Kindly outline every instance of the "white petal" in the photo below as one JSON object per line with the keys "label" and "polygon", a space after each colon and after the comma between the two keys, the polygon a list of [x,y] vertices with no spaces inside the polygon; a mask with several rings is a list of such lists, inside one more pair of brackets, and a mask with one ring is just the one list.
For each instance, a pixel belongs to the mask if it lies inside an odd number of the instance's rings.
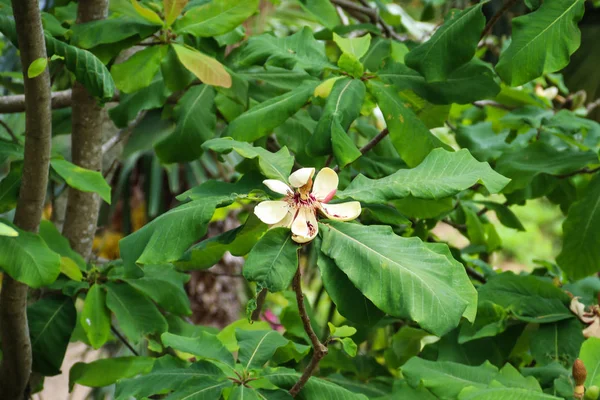
{"label": "white petal", "polygon": [[355,201],[343,203],[337,204],[320,204],[321,210],[327,217],[334,220],[347,221],[353,220],[359,216],[361,212],[361,206],[359,202]]}
{"label": "white petal", "polygon": [[279,222],[285,217],[288,212],[289,207],[287,202],[281,201],[263,201],[254,208],[254,212],[261,221],[267,224],[274,224]]}
{"label": "white petal", "polygon": [[325,202],[329,201],[334,196],[338,186],[339,180],[337,173],[332,169],[327,167],[320,170],[315,179],[314,186],[313,184],[312,194],[319,200]]}
{"label": "white petal", "polygon": [[304,186],[311,179],[314,174],[315,170],[314,168],[301,168],[296,171],[289,176],[289,181],[292,187],[298,188]]}
{"label": "white petal", "polygon": [[593,323],[583,330],[583,334],[585,338],[593,337],[600,338],[600,318],[596,318]]}
{"label": "white petal", "polygon": [[291,227],[293,220],[295,210],[290,209],[284,218],[280,221],[272,225],[271,226],[270,228],[284,227],[289,229]]}
{"label": "white petal", "polygon": [[264,183],[268,188],[274,192],[279,193],[285,195],[289,193],[293,193],[293,190],[285,183],[281,181],[273,179],[268,179],[263,181],[263,185]]}
{"label": "white petal", "polygon": [[314,209],[306,207],[301,207],[298,211],[298,213],[293,222],[291,228],[293,234],[292,239],[298,243],[305,243],[311,241],[318,234],[318,226]]}

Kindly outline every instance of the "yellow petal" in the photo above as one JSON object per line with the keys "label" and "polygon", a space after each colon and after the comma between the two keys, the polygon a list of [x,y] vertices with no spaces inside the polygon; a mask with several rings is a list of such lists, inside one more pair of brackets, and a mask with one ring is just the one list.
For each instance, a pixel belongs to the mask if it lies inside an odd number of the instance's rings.
{"label": "yellow petal", "polygon": [[306,243],[314,239],[318,232],[318,226],[314,209],[305,207],[301,207],[297,215],[292,224],[291,229],[293,234],[292,239],[298,243]]}
{"label": "yellow petal", "polygon": [[279,193],[284,195],[293,193],[293,190],[285,183],[281,181],[273,179],[268,179],[263,181],[263,185],[264,183],[268,188],[274,192]]}
{"label": "yellow petal", "polygon": [[321,203],[320,206],[322,212],[330,219],[342,221],[348,221],[356,219],[360,215],[361,211],[361,207],[360,203],[356,201],[343,203],[335,204],[327,204]]}
{"label": "yellow petal", "polygon": [[327,167],[320,170],[315,179],[314,186],[313,184],[312,194],[319,200],[325,202],[329,201],[334,196],[338,186],[339,180],[337,173],[332,169]]}
{"label": "yellow petal", "polygon": [[279,222],[285,217],[288,212],[288,206],[287,202],[281,201],[263,201],[254,208],[254,212],[261,221],[267,224],[274,224]]}
{"label": "yellow petal", "polygon": [[289,181],[292,187],[298,188],[303,186],[307,184],[314,174],[316,168],[301,168],[296,171],[289,176]]}

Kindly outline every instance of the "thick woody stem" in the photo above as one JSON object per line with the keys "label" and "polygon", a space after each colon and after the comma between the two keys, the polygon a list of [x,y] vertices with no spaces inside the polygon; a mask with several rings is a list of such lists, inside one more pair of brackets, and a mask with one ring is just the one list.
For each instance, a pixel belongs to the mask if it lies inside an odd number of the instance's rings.
{"label": "thick woody stem", "polygon": [[[15,225],[24,230],[34,232],[38,230],[46,195],[51,145],[51,110],[50,77],[47,69],[35,78],[28,78],[27,71],[32,62],[37,59],[47,57],[38,0],[12,0],[24,80],[24,102],[26,114],[26,129],[22,181],[14,221]],[[21,400],[27,396],[27,389],[32,367],[32,355],[26,311],[28,287],[4,273],[0,302],[0,320],[3,358],[0,373],[0,391],[4,400]]]}
{"label": "thick woody stem", "polygon": [[293,280],[292,286],[296,294],[296,298],[300,315],[303,323],[304,329],[311,341],[313,349],[313,355],[309,364],[299,379],[290,390],[289,393],[294,397],[299,393],[312,375],[314,371],[318,366],[320,360],[328,354],[328,349],[326,345],[321,342],[312,327],[304,302],[304,297],[301,285],[301,275],[300,268],[298,268]]}

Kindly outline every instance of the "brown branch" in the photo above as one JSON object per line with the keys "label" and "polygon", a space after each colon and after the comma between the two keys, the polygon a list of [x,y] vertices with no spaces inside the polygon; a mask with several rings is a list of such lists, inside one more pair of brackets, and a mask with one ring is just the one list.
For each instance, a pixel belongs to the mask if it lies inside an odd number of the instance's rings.
{"label": "brown branch", "polygon": [[[20,113],[25,111],[25,95],[10,95],[0,97],[0,114]],[[51,109],[58,109],[70,107],[71,103],[71,89],[51,93]]]}
{"label": "brown branch", "polygon": [[[365,145],[364,146],[360,148],[361,155],[363,155],[372,149],[380,142],[389,134],[389,129],[385,128]],[[333,159],[333,156],[331,156],[327,159],[326,166],[330,164]],[[339,172],[339,166],[336,166],[334,169],[335,172]]]}
{"label": "brown branch", "polygon": [[146,115],[147,111],[141,111],[138,115],[128,126],[124,128],[119,130],[116,135],[112,137],[103,144],[101,150],[103,154],[107,153],[113,149],[116,145],[130,136],[136,126],[141,122]]}
{"label": "brown branch", "polygon": [[351,15],[365,23],[365,20],[360,18],[359,15],[363,15],[375,25],[380,24],[386,37],[394,39],[398,41],[406,41],[407,37],[399,34],[388,24],[385,21],[379,14],[378,10],[370,7],[367,1],[363,0],[359,0],[362,6],[347,0],[331,0],[331,3],[338,6],[343,9]]}
{"label": "brown branch", "polygon": [[11,137],[12,141],[16,144],[20,144],[20,143],[17,137],[13,131],[7,123],[6,125],[6,122],[1,119],[0,118],[0,123],[6,131]]}
{"label": "brown branch", "polygon": [[600,99],[598,99],[593,102],[589,103],[586,107],[587,114],[590,114],[595,108],[600,107]]}
{"label": "brown branch", "polygon": [[[71,151],[73,164],[93,171],[102,172],[103,153],[102,148],[102,122],[106,111],[99,105],[97,101],[80,82],[74,82],[72,90],[72,120]],[[71,247],[87,260],[91,254],[93,241],[96,230],[101,201],[99,194],[80,191],[69,187],[67,208],[63,230],[63,235],[69,240]],[[108,14],[108,0],[88,0],[78,2],[77,15],[77,24],[105,19]]]}
{"label": "brown branch", "polygon": [[111,326],[111,330],[116,337],[136,356],[139,356],[139,354],[128,341],[112,324]]}
{"label": "brown branch", "polygon": [[[35,59],[47,57],[38,0],[12,0],[16,31],[23,71],[24,87],[23,108],[26,112],[24,160],[21,186],[14,219],[15,225],[21,229],[32,232],[37,232],[41,218],[46,195],[51,147],[51,97],[49,72],[47,68],[35,78],[28,78],[27,73],[28,68]],[[23,399],[26,395],[32,367],[32,352],[27,319],[27,302],[28,286],[5,274],[0,295],[0,328],[3,357],[0,372],[0,392],[5,399]]]}
{"label": "brown branch", "polygon": [[592,174],[597,172],[600,171],[600,167],[590,169],[586,167],[582,169],[563,174],[557,175],[553,175],[556,177],[561,179],[570,177],[581,174]]}
{"label": "brown branch", "polygon": [[507,11],[519,0],[507,0],[505,4],[493,15],[487,23],[480,37],[481,40],[483,38],[490,33],[493,27],[506,11]]}
{"label": "brown branch", "polygon": [[321,343],[318,337],[312,328],[309,316],[308,316],[304,302],[304,297],[301,285],[301,274],[299,266],[292,283],[293,288],[296,294],[296,298],[300,315],[303,323],[304,329],[311,341],[313,349],[313,355],[310,362],[299,379],[290,390],[289,393],[294,397],[300,392],[317,367],[321,359],[327,355],[328,351],[326,344]]}

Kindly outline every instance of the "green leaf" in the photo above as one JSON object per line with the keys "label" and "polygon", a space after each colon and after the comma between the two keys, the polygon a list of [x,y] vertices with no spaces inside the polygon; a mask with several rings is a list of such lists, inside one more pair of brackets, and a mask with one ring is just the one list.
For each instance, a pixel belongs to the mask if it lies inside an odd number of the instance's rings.
{"label": "green leaf", "polygon": [[342,168],[358,159],[362,154],[348,135],[339,122],[338,118],[334,118],[331,129],[331,140],[333,149],[333,153],[336,159],[338,166]]}
{"label": "green leaf", "polygon": [[278,292],[286,289],[290,284],[295,274],[298,267],[298,251],[300,246],[293,241],[289,229],[285,228],[276,228],[268,231],[258,242],[250,252],[243,268],[243,275],[247,280],[257,282],[261,287],[266,288],[271,292]]}
{"label": "green leaf", "polygon": [[109,71],[99,59],[87,50],[80,49],[57,40],[46,34],[46,48],[48,57],[55,55],[63,57],[66,68],[75,75],[76,80],[86,87],[90,94],[98,98],[102,101],[107,101],[113,98],[115,90],[115,84]]}
{"label": "green leaf", "polygon": [[493,337],[505,331],[507,326],[508,314],[504,308],[496,304],[489,301],[482,301],[480,298],[478,305],[476,318],[473,324],[462,324],[461,327],[458,338],[458,343],[461,344],[474,340],[486,337]]}
{"label": "green leaf", "polygon": [[267,34],[251,37],[245,47],[243,47],[237,57],[237,63],[243,66],[260,65],[266,65],[293,69],[295,66],[308,72],[315,75],[321,72],[329,63],[325,52],[323,43],[316,41],[310,28],[304,27],[302,30],[292,35],[280,38]]}
{"label": "green leaf", "polygon": [[469,149],[472,155],[479,161],[487,161],[494,160],[501,156],[510,146],[506,141],[509,133],[508,131],[497,133],[493,130],[491,122],[482,122],[471,125],[459,125],[455,133],[457,142],[461,147]]}
{"label": "green leaf", "polygon": [[[405,238],[395,235],[390,227],[382,226],[363,226],[355,224],[330,221],[320,224],[323,235],[322,251],[334,260],[337,265],[348,277],[356,287],[380,309],[393,316],[403,318],[410,318],[426,329],[437,335],[444,334],[457,326],[463,314],[471,314],[476,304],[477,295],[460,263],[451,260],[439,250],[441,245],[437,247],[423,243],[419,238]],[[470,320],[474,319],[474,315],[468,315]]]}
{"label": "green leaf", "polygon": [[216,379],[220,378],[224,375],[220,368],[209,362],[205,361],[201,361],[194,363],[188,367],[180,360],[168,355],[157,359],[150,373],[132,378],[119,380],[116,386],[115,395],[115,400],[128,400],[132,398],[142,398],[149,397],[153,395],[180,388],[184,382],[192,379],[197,380],[212,378]]}
{"label": "green leaf", "polygon": [[148,373],[152,368],[156,359],[151,357],[137,356],[133,357],[121,357],[100,359],[89,363],[77,362],[71,369],[69,373],[69,389],[71,391],[75,384],[91,387],[101,387],[108,386],[115,383],[120,379],[127,378],[143,373]]}
{"label": "green leaf", "polygon": [[385,82],[393,84],[395,89],[399,91],[410,89],[420,96],[434,104],[449,104],[453,103],[468,104],[477,100],[493,98],[499,93],[500,87],[496,82],[495,75],[490,65],[475,59],[454,70],[445,81],[428,83],[419,73],[400,63],[388,61],[385,66],[377,75]]}
{"label": "green leaf", "polygon": [[27,72],[28,78],[34,78],[38,76],[44,72],[48,64],[48,59],[46,58],[39,58],[35,60],[29,65]]}
{"label": "green leaf", "polygon": [[151,35],[159,29],[159,26],[148,24],[147,22],[127,17],[114,17],[111,18],[83,23],[78,23],[75,25],[71,26],[72,33],[71,40],[72,45],[85,49],[91,49],[100,45],[117,43],[132,37],[136,37],[141,40]]}
{"label": "green leaf", "polygon": [[598,227],[600,223],[600,176],[596,175],[589,184],[583,196],[569,208],[569,212],[563,224],[563,247],[556,260],[560,267],[574,280],[586,277],[600,270],[600,248],[597,244],[600,239]]}
{"label": "green leaf", "polygon": [[216,116],[214,103],[215,93],[214,88],[208,85],[201,85],[190,88],[182,97],[175,108],[174,113],[177,120],[176,128],[173,133],[155,145],[155,151],[163,163],[189,162],[199,158],[202,153],[202,144],[215,136]]}
{"label": "green leaf", "polygon": [[532,335],[530,345],[531,353],[536,361],[536,366],[541,366],[549,364],[553,362],[558,362],[569,368],[572,366],[579,353],[580,348],[585,340],[582,331],[582,324],[576,319],[570,319],[565,321],[561,321],[551,324],[544,324],[540,325],[539,330]]}
{"label": "green leaf", "polygon": [[163,25],[163,20],[153,11],[143,6],[136,0],[131,0],[131,4],[132,4],[134,9],[137,13],[141,17],[151,23],[157,25]]}
{"label": "green leaf", "polygon": [[200,52],[193,48],[177,44],[172,44],[172,47],[175,51],[180,62],[202,82],[208,85],[219,86],[226,88],[230,88],[232,84],[231,75],[226,71],[224,67],[219,61]]}
{"label": "green leaf", "polygon": [[164,345],[185,353],[188,353],[203,359],[215,360],[233,368],[235,363],[233,356],[229,351],[217,337],[217,336],[209,333],[203,332],[197,337],[184,337],[166,332],[161,335],[161,339]]}
{"label": "green leaf", "polygon": [[519,231],[524,231],[526,230],[518,218],[510,209],[507,205],[502,204],[489,201],[479,201],[476,203],[484,205],[487,208],[495,212],[498,219],[504,226],[515,229]]}
{"label": "green leaf", "polygon": [[168,400],[206,400],[221,399],[221,392],[226,388],[232,386],[232,382],[228,380],[218,382],[211,379],[203,378],[196,381],[190,381],[186,382],[185,389],[177,391],[168,397]]}
{"label": "green leaf", "polygon": [[577,25],[584,13],[584,0],[557,0],[544,3],[534,12],[513,19],[513,36],[509,47],[502,52],[496,70],[502,79],[512,86],[518,86],[541,76],[545,73],[558,71],[568,65],[570,56],[580,47],[581,35]]}
{"label": "green leaf", "polygon": [[161,45],[159,46],[150,46],[134,54],[125,61],[121,63],[113,65],[111,69],[111,73],[115,82],[117,88],[124,93],[130,93],[146,87],[150,85],[154,77],[158,71],[162,60],[166,55],[169,46]]}
{"label": "green leaf", "polygon": [[52,14],[46,12],[42,12],[41,14],[43,27],[46,32],[50,33],[53,37],[59,36],[64,37],[68,37],[70,33],[68,29],[64,28],[59,20]]}
{"label": "green leaf", "polygon": [[234,151],[244,158],[250,159],[254,159],[258,158],[258,165],[261,172],[264,176],[271,179],[275,179],[286,182],[291,172],[293,165],[293,158],[288,150],[284,145],[277,153],[272,153],[261,147],[254,147],[248,143],[236,141],[229,138],[216,138],[208,141],[204,143],[203,148],[212,150],[218,153],[225,154]]}
{"label": "green leaf", "polygon": [[407,326],[403,326],[399,331],[395,333],[392,337],[391,345],[384,352],[386,364],[387,366],[395,369],[400,367],[413,357],[417,356],[427,344],[432,343],[438,340],[438,338],[429,334],[428,332]]}
{"label": "green leaf", "polygon": [[139,230],[120,240],[119,244],[120,252],[128,276],[135,276],[139,274],[136,264],[163,264],[177,261],[190,246],[205,235],[208,224],[214,213],[219,200],[206,201],[200,200],[195,200],[172,209],[161,215]]}
{"label": "green leaf", "polygon": [[[4,213],[16,208],[18,200],[21,183],[23,165],[23,161],[16,161],[10,163],[10,170],[6,176],[0,181],[0,213]],[[3,143],[0,149],[0,154],[5,146],[9,147],[8,144]],[[0,155],[0,162],[6,162],[2,158],[2,153]],[[10,147],[6,153],[12,153],[12,149]],[[9,161],[12,157],[10,155],[7,157]],[[22,152],[20,157],[22,160]]]}
{"label": "green leaf", "polygon": [[484,285],[479,288],[479,300],[482,302],[487,300],[499,305],[511,312],[517,318],[526,322],[545,323],[555,322],[575,317],[568,309],[570,299],[562,290],[533,276],[517,276],[510,272],[506,272],[490,278]]}
{"label": "green leaf", "polygon": [[289,340],[283,337],[279,332],[271,330],[267,331],[248,330],[236,329],[236,336],[239,346],[238,360],[246,370],[257,368],[262,368],[266,362],[270,360],[278,349],[288,344]]}
{"label": "green leaf", "polygon": [[584,364],[588,372],[586,381],[584,386],[589,387],[595,385],[600,387],[600,338],[590,337],[582,344],[579,357]]}
{"label": "green leaf", "polygon": [[480,181],[492,193],[498,193],[510,180],[497,173],[486,163],[476,161],[466,149],[455,152],[449,152],[442,149],[434,149],[417,168],[401,170],[387,177],[380,179],[369,179],[362,175],[358,175],[345,190],[337,193],[337,197],[344,199],[349,198],[368,203],[384,203],[390,200],[403,198],[411,195],[418,198],[427,199],[439,199],[453,195],[472,186]]}
{"label": "green leaf", "polygon": [[405,57],[406,65],[420,72],[428,82],[444,81],[454,71],[471,60],[475,54],[486,20],[482,10],[483,2],[460,11],[455,10],[448,14],[444,23],[433,35],[430,39],[411,50]]}
{"label": "green leaf", "polygon": [[19,235],[18,231],[7,225],[1,222],[0,223],[0,236],[15,237]]}
{"label": "green leaf", "polygon": [[307,153],[314,156],[329,155],[332,151],[332,130],[336,119],[344,131],[347,131],[354,120],[360,115],[360,111],[364,100],[366,91],[364,83],[360,79],[343,78],[336,81],[328,97],[324,108],[318,123],[307,145]]}
{"label": "green leaf", "polygon": [[457,398],[459,400],[559,400],[561,398],[530,390],[524,389],[500,387],[480,388],[468,387],[461,392]]}
{"label": "green leaf", "polygon": [[27,317],[33,355],[33,370],[46,376],[59,375],[60,370],[72,332],[75,327],[77,313],[72,299],[61,295],[45,297],[31,305],[27,309]]}
{"label": "green leaf", "polygon": [[340,19],[334,6],[329,0],[296,0],[301,6],[305,10],[309,13],[326,28],[331,29],[342,24]]}
{"label": "green leaf", "polygon": [[260,400],[266,398],[261,396],[260,394],[251,387],[243,385],[239,385],[234,387],[231,392],[229,396],[228,400]]}
{"label": "green leaf", "polygon": [[227,130],[226,136],[230,136],[236,140],[251,142],[271,133],[277,127],[283,123],[305,105],[313,93],[316,86],[316,82],[311,81],[303,84],[291,91],[265,101],[251,108],[232,121]]}
{"label": "green leaf", "polygon": [[251,214],[244,225],[216,236],[207,239],[194,246],[185,253],[180,260],[175,263],[178,269],[183,270],[198,270],[207,269],[218,263],[224,255],[225,251],[229,251],[233,256],[244,256],[250,251],[259,239],[266,231],[268,226],[260,221],[254,214]]}
{"label": "green leaf", "polygon": [[295,89],[305,81],[308,80],[316,80],[316,78],[310,75],[305,71],[299,68],[295,68],[291,70],[272,66],[265,66],[263,67],[252,67],[238,71],[237,74],[247,80],[256,85],[268,85],[277,89],[282,92],[286,92]]}
{"label": "green leaf", "polygon": [[338,46],[343,53],[353,56],[357,60],[364,56],[369,49],[371,38],[370,34],[367,34],[361,37],[351,38],[347,39],[337,35],[334,31],[333,36],[333,40]]}
{"label": "green leaf", "polygon": [[130,285],[146,295],[167,311],[180,315],[191,315],[190,302],[183,285],[189,281],[190,276],[176,271],[171,265],[148,265],[143,268],[144,277],[133,279],[123,279]]}
{"label": "green leaf", "polygon": [[330,322],[328,322],[328,324],[330,335],[338,337],[349,337],[354,335],[357,331],[357,329],[353,327],[345,325],[337,327]]}
{"label": "green leaf", "polygon": [[163,0],[163,5],[165,20],[167,26],[171,26],[176,19],[181,13],[184,8],[187,4],[189,0]]}
{"label": "green leaf", "polygon": [[341,342],[344,352],[348,354],[351,357],[355,357],[357,353],[358,348],[356,344],[351,338],[346,337],[341,339],[336,339]]}
{"label": "green leaf", "polygon": [[63,178],[68,185],[80,191],[85,192],[97,193],[105,201],[110,205],[111,199],[111,188],[99,171],[94,171],[83,168],[69,162],[63,159],[55,159],[51,161],[51,166],[54,171]]}
{"label": "green leaf", "polygon": [[214,0],[207,4],[192,8],[185,13],[184,16],[175,23],[174,29],[177,34],[190,34],[197,37],[210,37],[224,34],[234,29],[257,11],[259,2],[258,0]]}
{"label": "green leaf", "polygon": [[571,172],[580,169],[589,164],[598,163],[598,155],[592,151],[582,151],[569,149],[561,150],[549,144],[538,141],[526,147],[505,152],[497,161],[495,170],[501,174],[512,179],[503,192],[508,193],[524,188],[531,183],[534,177],[542,174],[553,175],[557,175]]}
{"label": "green leaf", "polygon": [[146,334],[155,333],[161,333],[167,330],[167,323],[165,319],[154,304],[148,298],[126,283],[120,283],[106,282],[107,294],[106,303],[108,307],[114,314],[121,328],[126,336],[131,339],[134,343],[138,343]]}
{"label": "green leaf", "polygon": [[74,261],[80,268],[85,269],[86,265],[85,259],[71,248],[68,240],[64,237],[61,234],[53,223],[47,220],[41,220],[39,228],[39,234],[51,250],[64,257],[67,257]]}
{"label": "green leaf", "polygon": [[[295,398],[301,400],[311,400],[315,399],[324,400],[367,400],[366,396],[358,393],[354,393],[343,387],[335,384],[327,380],[316,377],[310,377],[303,388]],[[301,374],[293,370],[286,368],[278,368],[274,369],[268,369],[261,375],[266,378],[272,383],[277,386],[284,389],[291,389],[293,385],[297,382]]]}
{"label": "green leaf", "polygon": [[17,227],[4,221],[5,225],[7,225],[18,232],[18,237],[0,236],[0,268],[14,279],[20,282],[24,283],[33,288],[38,288],[50,284],[55,281],[60,272],[60,256],[49,248],[44,241],[39,235],[18,229]]}
{"label": "green leaf", "polygon": [[83,308],[80,317],[80,322],[92,347],[98,349],[104,345],[110,336],[111,320],[111,316],[106,304],[106,293],[104,287],[98,284],[93,284],[90,288],[86,296]]}
{"label": "green leaf", "polygon": [[368,83],[369,92],[375,97],[383,115],[390,133],[390,137],[394,146],[402,158],[409,166],[413,167],[419,164],[434,148],[446,146],[436,137],[432,134],[411,108],[410,104],[402,100],[391,87],[387,87],[382,83],[371,80]]}
{"label": "green leaf", "polygon": [[235,352],[239,350],[238,342],[236,336],[236,332],[238,329],[247,330],[270,330],[270,325],[265,321],[250,321],[246,318],[243,318],[228,325],[220,331],[217,335],[218,338],[225,346],[230,352]]}
{"label": "green leaf", "polygon": [[320,251],[318,257],[318,265],[321,275],[323,283],[328,294],[336,305],[339,313],[346,318],[356,323],[368,326],[373,326],[384,316],[384,312],[378,309],[368,298],[364,296],[335,263],[332,259],[328,257]]}
{"label": "green leaf", "polygon": [[514,367],[510,364],[506,363],[499,372],[495,380],[496,381],[507,387],[516,388],[521,388],[530,390],[541,393],[542,391],[540,384],[534,377],[529,376],[525,377]]}
{"label": "green leaf", "polygon": [[157,75],[149,86],[131,94],[122,94],[118,105],[109,110],[109,115],[117,127],[124,128],[128,126],[129,122],[135,119],[141,111],[162,107],[166,102],[169,92],[160,74]]}
{"label": "green leaf", "polygon": [[463,388],[469,386],[480,388],[485,388],[495,377],[498,373],[498,369],[488,362],[478,366],[469,366],[451,362],[433,361],[425,360],[417,357],[413,357],[401,368],[402,374],[410,385],[415,388],[421,386],[429,390],[435,395],[441,398],[450,399],[456,398]]}

